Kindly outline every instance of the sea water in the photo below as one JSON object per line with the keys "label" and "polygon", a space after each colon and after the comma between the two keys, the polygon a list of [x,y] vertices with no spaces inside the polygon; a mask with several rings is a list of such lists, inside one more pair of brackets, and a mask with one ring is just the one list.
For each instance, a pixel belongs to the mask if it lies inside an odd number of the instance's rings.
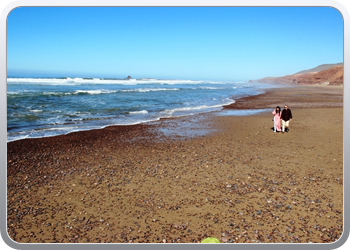
{"label": "sea water", "polygon": [[38,138],[66,134],[70,132],[102,128],[113,125],[129,125],[150,122],[163,118],[192,115],[197,113],[208,112],[222,109],[222,106],[230,104],[240,97],[260,94],[265,89],[273,86],[264,84],[241,82],[236,82],[180,80],[134,79],[127,80],[121,79],[86,78],[20,78],[8,77],[7,82],[7,142],[27,138]]}

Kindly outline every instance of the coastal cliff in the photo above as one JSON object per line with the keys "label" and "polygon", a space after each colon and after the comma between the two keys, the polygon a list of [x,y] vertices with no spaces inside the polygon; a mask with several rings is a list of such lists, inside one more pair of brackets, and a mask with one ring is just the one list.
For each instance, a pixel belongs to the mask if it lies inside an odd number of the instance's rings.
{"label": "coastal cliff", "polygon": [[[336,66],[332,65],[327,65],[327,67],[321,67],[322,65],[310,70],[301,71],[295,74],[285,76],[281,77],[267,77],[257,80],[253,80],[249,82],[257,82],[275,84],[301,85],[328,85],[339,86],[343,85],[343,64],[336,64]],[[322,68],[327,68],[322,70],[316,71]]]}

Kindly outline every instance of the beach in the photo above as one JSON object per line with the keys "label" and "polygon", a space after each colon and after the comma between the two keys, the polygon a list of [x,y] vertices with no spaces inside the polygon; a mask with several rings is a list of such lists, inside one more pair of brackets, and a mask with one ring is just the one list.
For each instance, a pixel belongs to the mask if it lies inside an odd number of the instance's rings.
{"label": "beach", "polygon": [[[10,238],[19,243],[100,243],[197,243],[209,236],[217,238],[224,243],[329,243],[337,241],[343,233],[343,88],[330,86],[295,86],[267,90],[266,94],[244,97],[220,111],[129,126],[112,126],[97,130],[83,131],[45,138],[19,140],[7,143],[7,227]],[[289,104],[293,114],[289,133],[273,133],[272,111],[276,105],[282,106]],[[231,115],[234,110],[265,109],[266,111],[245,116]]]}

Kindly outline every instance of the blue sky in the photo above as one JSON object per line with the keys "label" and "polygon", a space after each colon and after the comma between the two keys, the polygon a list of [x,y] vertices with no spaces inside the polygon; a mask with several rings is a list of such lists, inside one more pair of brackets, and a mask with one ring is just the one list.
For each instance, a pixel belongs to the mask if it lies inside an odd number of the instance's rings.
{"label": "blue sky", "polygon": [[7,68],[8,76],[61,76],[84,77],[125,77],[130,75],[134,78],[147,77],[174,79],[212,80],[227,80],[242,81],[270,76],[281,76],[291,74],[323,64],[343,62],[343,20],[340,12],[330,7],[21,7],[10,12],[7,21]]}

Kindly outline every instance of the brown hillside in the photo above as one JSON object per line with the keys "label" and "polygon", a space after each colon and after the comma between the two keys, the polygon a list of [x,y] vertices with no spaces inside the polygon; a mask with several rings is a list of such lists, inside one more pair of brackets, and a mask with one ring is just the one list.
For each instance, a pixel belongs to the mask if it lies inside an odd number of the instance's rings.
{"label": "brown hillside", "polygon": [[289,75],[282,77],[267,77],[256,81],[258,82],[269,83],[280,84],[303,85],[332,85],[336,86],[343,85],[343,66],[337,66],[328,69],[317,72],[311,72],[303,74],[297,74]]}

